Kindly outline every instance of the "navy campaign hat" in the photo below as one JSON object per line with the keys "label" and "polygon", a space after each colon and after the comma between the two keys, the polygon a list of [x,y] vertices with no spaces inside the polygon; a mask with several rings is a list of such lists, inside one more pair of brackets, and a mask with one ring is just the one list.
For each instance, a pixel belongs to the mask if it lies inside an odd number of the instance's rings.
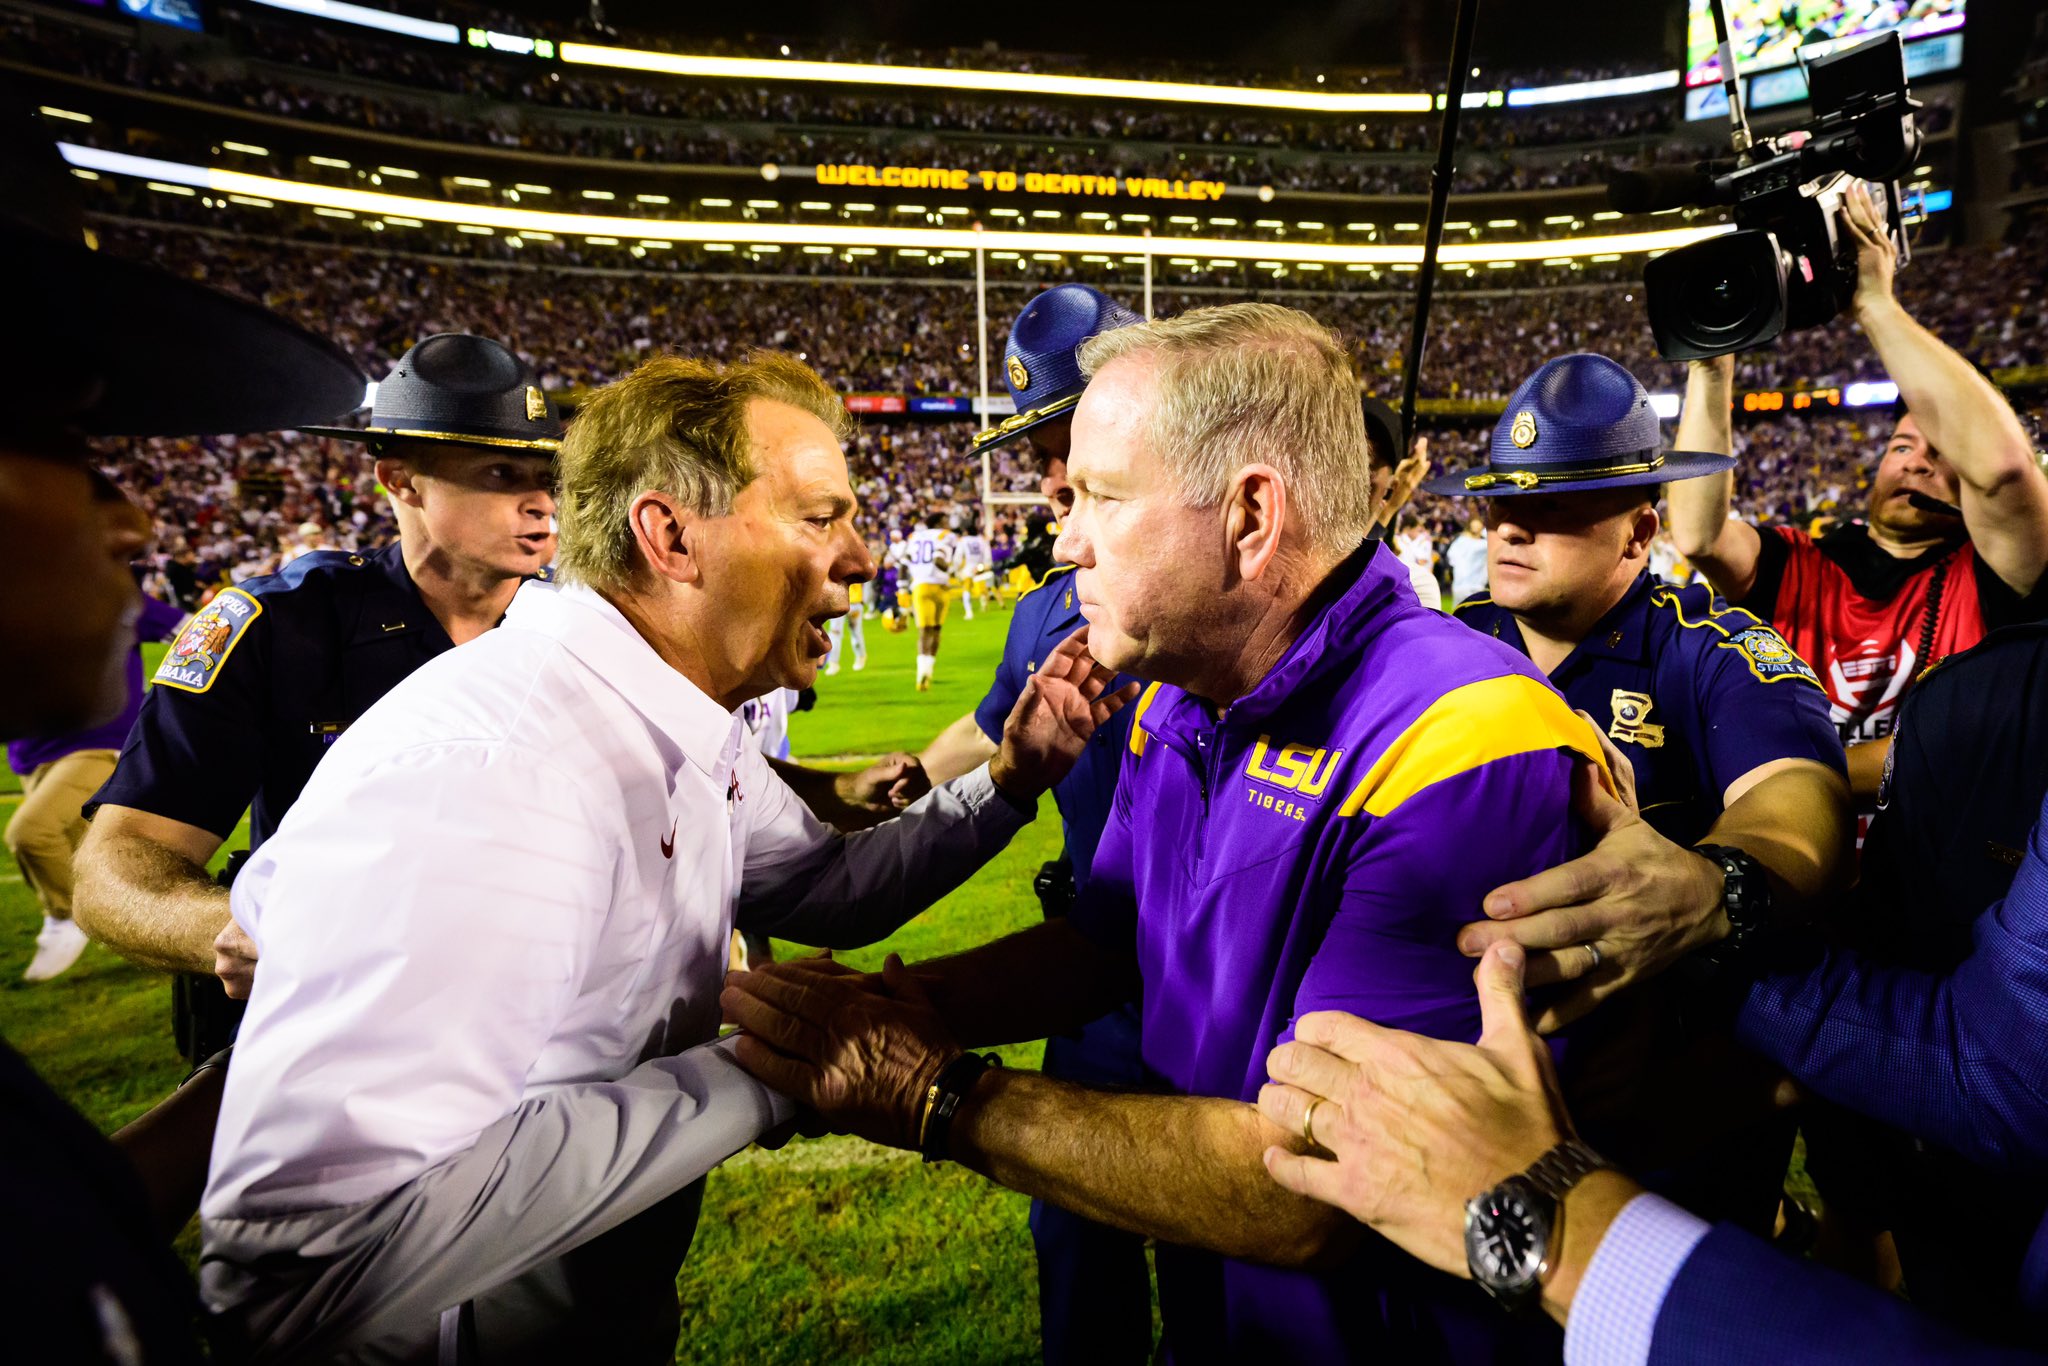
{"label": "navy campaign hat", "polygon": [[465,333],[444,333],[426,337],[402,356],[388,376],[378,384],[368,426],[361,428],[303,427],[310,434],[368,442],[373,450],[398,438],[552,453],[560,447],[563,430],[557,411],[516,355],[497,341]]}
{"label": "navy campaign hat", "polygon": [[1015,415],[980,434],[968,452],[971,456],[1007,442],[1074,408],[1086,384],[1076,353],[1082,342],[1095,335],[1145,320],[1089,285],[1065,284],[1048,289],[1032,300],[1012,325],[1005,353],[1004,378],[1015,404]]}
{"label": "navy campaign hat", "polygon": [[5,419],[9,431],[64,429],[86,435],[197,435],[272,430],[345,414],[361,403],[365,378],[338,347],[259,305],[228,296],[145,263],[94,250],[86,230],[84,198],[47,128],[36,115],[0,104],[0,260],[7,262],[7,327],[0,330],[0,370],[29,380],[36,395]]}
{"label": "navy campaign hat", "polygon": [[1663,451],[1659,420],[1641,383],[1623,365],[1595,353],[1576,353],[1548,361],[1514,393],[1493,432],[1486,466],[1436,476],[1421,485],[1428,492],[1446,495],[1508,496],[1536,492],[1589,491],[1690,479],[1733,468],[1734,457],[1699,452]]}

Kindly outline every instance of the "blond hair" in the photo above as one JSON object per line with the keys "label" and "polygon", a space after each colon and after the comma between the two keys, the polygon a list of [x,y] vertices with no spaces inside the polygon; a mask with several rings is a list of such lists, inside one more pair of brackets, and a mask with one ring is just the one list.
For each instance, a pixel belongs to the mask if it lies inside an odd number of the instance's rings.
{"label": "blond hair", "polygon": [[594,587],[622,588],[633,578],[635,541],[629,514],[633,501],[646,491],[660,491],[676,498],[700,516],[729,514],[735,497],[757,476],[746,415],[749,403],[757,398],[786,403],[820,418],[843,444],[852,430],[843,402],[813,369],[783,352],[755,351],[728,365],[666,355],[649,361],[624,378],[599,390],[576,414],[559,452],[559,566],[565,578]]}
{"label": "blond hair", "polygon": [[1372,526],[1368,442],[1356,380],[1346,351],[1332,332],[1301,311],[1261,302],[1196,309],[1178,317],[1113,329],[1084,341],[1078,355],[1084,375],[1093,376],[1112,361],[1129,356],[1149,357],[1155,365],[1153,401],[1147,416],[1147,437],[1172,472],[1184,500],[1192,506],[1214,506],[1226,495],[1234,475],[1248,464],[1265,463],[1278,470],[1314,549],[1339,557],[1355,548]]}

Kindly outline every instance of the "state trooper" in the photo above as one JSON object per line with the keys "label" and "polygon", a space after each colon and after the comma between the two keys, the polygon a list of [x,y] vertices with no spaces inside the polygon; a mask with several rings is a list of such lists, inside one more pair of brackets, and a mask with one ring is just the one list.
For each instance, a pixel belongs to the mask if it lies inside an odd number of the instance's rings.
{"label": "state trooper", "polygon": [[[1525,654],[1628,761],[1642,818],[1668,839],[1697,851],[1689,870],[1737,930],[1764,922],[1778,906],[1812,902],[1846,882],[1852,866],[1852,824],[1843,752],[1816,676],[1769,625],[1714,598],[1708,586],[1675,587],[1647,569],[1660,484],[1721,472],[1733,464],[1731,453],[1663,449],[1659,423],[1640,381],[1605,356],[1582,352],[1545,363],[1511,398],[1493,434],[1485,466],[1443,474],[1423,485],[1433,494],[1486,498],[1488,589],[1456,605],[1457,618]],[[1757,1225],[1774,1216],[1791,1134],[1783,1118],[1766,1115],[1701,1159],[1689,1158],[1667,1173],[1664,1188],[1705,1211]],[[1671,1002],[1631,993],[1632,1007],[1599,1011],[1575,1040],[1578,1081],[1598,1092],[1607,1076],[1619,1081],[1618,1107],[1642,1071],[1673,1050],[1705,1048],[1736,1077],[1744,1062],[1673,1022]],[[1669,1134],[1687,1127],[1654,1103],[1630,1118],[1630,1136],[1602,1138],[1609,1149],[1649,1161],[1670,1156]],[[1612,990],[1624,984],[1596,938],[1551,946]],[[1687,1071],[1692,1097],[1669,1099],[1668,1106],[1712,1104],[1711,1088]],[[1597,1104],[1579,1106],[1590,1125],[1599,1123]],[[1679,431],[1680,447],[1701,429],[1688,424]]]}
{"label": "state trooper", "polygon": [[248,810],[252,851],[272,835],[332,743],[376,701],[428,661],[496,626],[522,580],[548,577],[555,550],[554,458],[564,430],[555,408],[509,348],[480,336],[446,332],[412,346],[378,387],[367,427],[301,429],[309,434],[366,443],[399,525],[398,540],[376,552],[314,551],[273,573],[218,592],[170,645],[112,776],[86,806],[93,823],[77,857],[76,916],[89,934],[135,962],[175,971],[174,1022],[180,1050],[196,1063],[230,1043],[256,968],[254,947],[229,916],[232,863],[217,883],[206,868]]}
{"label": "state trooper", "polygon": [[[1152,1353],[1151,1287],[1143,1238],[1035,1199],[1029,1216],[1038,1266],[1043,1357],[1047,1363],[1145,1361]],[[1098,333],[1144,321],[1136,314],[1088,285],[1056,285],[1030,301],[1011,327],[1003,370],[1016,413],[978,436],[969,457],[1017,442],[1025,443],[1041,469],[1041,492],[1062,518],[1071,510],[1075,496],[1065,476],[1073,412],[1087,383],[1076,353],[1083,342]],[[1084,625],[1072,564],[1053,567],[1036,588],[1018,599],[995,676],[982,702],[935,739],[922,758],[932,782],[940,782],[972,768],[995,752],[1006,718],[1028,679],[1061,643]],[[1128,709],[1098,728],[1071,773],[1054,788],[1065,835],[1060,859],[1042,865],[1034,884],[1047,918],[1065,915],[1087,878],[1110,811],[1130,722]],[[1137,1007],[1125,1004],[1074,1032],[1048,1038],[1043,1065],[1046,1074],[1088,1084],[1139,1088],[1149,1080],[1140,1053]],[[1131,681],[1118,675],[1111,687]]]}

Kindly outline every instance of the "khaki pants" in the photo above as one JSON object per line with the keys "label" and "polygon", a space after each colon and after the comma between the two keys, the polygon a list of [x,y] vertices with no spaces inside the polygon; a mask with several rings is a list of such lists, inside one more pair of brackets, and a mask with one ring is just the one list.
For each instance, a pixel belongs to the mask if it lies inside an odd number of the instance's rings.
{"label": "khaki pants", "polygon": [[21,776],[25,795],[5,829],[4,842],[18,865],[25,882],[36,895],[47,916],[60,919],[71,918],[73,883],[72,859],[87,827],[80,809],[114,771],[119,753],[110,749],[79,750],[42,765]]}

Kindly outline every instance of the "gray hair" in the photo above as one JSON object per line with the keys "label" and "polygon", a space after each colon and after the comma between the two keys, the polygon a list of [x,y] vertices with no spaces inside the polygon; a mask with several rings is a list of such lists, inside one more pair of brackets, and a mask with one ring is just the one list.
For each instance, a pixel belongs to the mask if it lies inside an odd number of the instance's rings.
{"label": "gray hair", "polygon": [[670,356],[655,358],[592,396],[571,423],[559,454],[559,562],[564,578],[598,588],[623,588],[633,576],[635,543],[629,509],[642,492],[656,490],[672,495],[701,516],[723,516],[731,511],[734,497],[757,476],[747,418],[748,403],[757,398],[782,402],[819,416],[843,444],[852,427],[843,402],[815,372],[791,355],[759,350],[727,365]]}
{"label": "gray hair", "polygon": [[1343,346],[1330,330],[1298,310],[1258,302],[1195,309],[1177,317],[1114,329],[1086,340],[1077,354],[1084,374],[1091,377],[1116,359],[1142,355],[1155,361],[1154,398],[1147,417],[1147,436],[1178,482],[1183,499],[1191,506],[1215,506],[1225,496],[1238,470],[1260,462],[1277,469],[1314,548],[1339,557],[1355,548],[1370,530],[1373,518],[1367,438],[1354,371]]}

